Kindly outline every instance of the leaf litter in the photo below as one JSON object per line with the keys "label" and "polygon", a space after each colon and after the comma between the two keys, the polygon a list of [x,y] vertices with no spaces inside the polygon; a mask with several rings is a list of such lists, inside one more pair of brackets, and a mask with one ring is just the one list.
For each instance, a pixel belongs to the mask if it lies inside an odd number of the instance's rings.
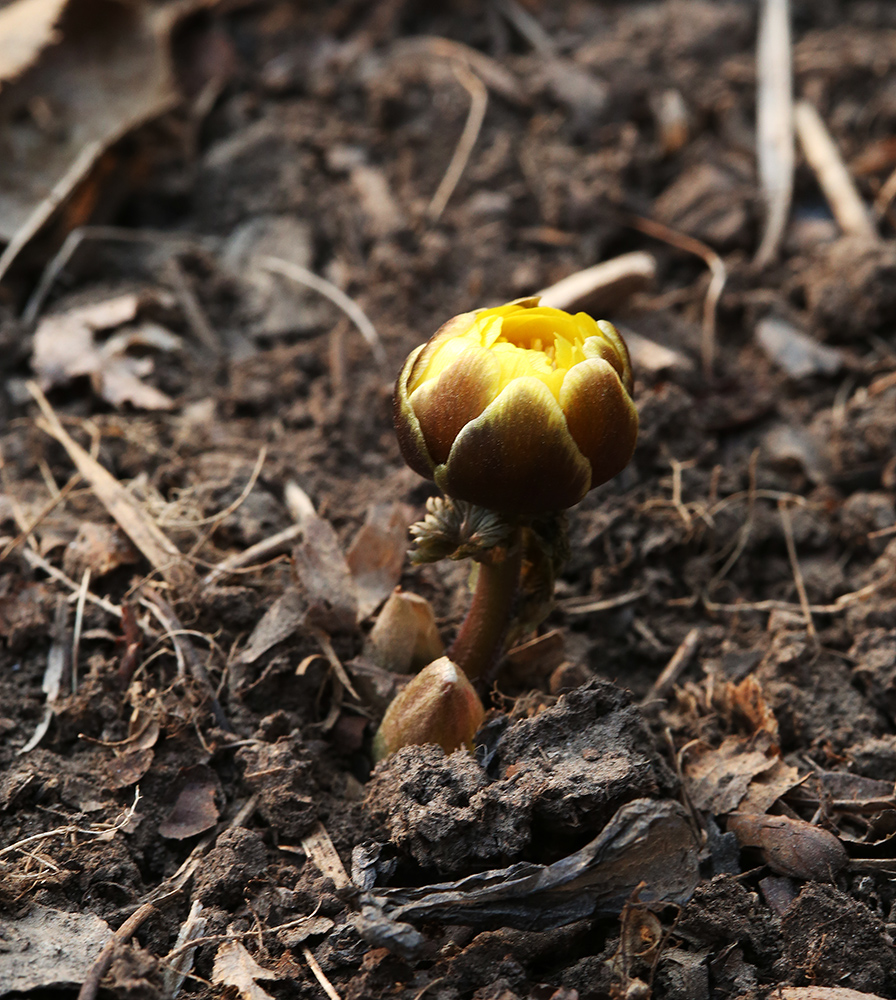
{"label": "leaf litter", "polygon": [[[115,951],[91,951],[72,976],[94,992],[263,996],[540,998],[894,995],[892,841],[896,826],[893,406],[892,223],[883,197],[895,159],[886,155],[851,181],[842,166],[860,162],[866,140],[847,125],[854,99],[885,123],[896,117],[889,92],[884,5],[835,26],[816,10],[782,30],[789,4],[763,4],[765,39],[757,54],[755,24],[737,5],[662,3],[608,12],[598,31],[569,10],[508,3],[490,20],[448,9],[410,26],[400,6],[364,11],[223,12],[159,22],[136,8],[103,26],[111,57],[129,30],[142,32],[141,60],[194,53],[188,118],[165,117],[160,160],[97,155],[151,111],[128,117],[146,89],[104,104],[100,138],[54,133],[67,114],[54,51],[77,63],[83,3],[15,2],[1,16],[23,29],[0,57],[3,101],[25,101],[13,138],[35,129],[63,156],[8,193],[18,206],[4,259],[0,338],[18,346],[1,396],[4,557],[0,588],[0,826],[4,933],[23,933],[39,907],[78,908],[117,928]],[[412,748],[370,770],[368,728],[404,681],[370,645],[377,610],[398,587],[426,602],[446,639],[468,600],[462,566],[407,566],[405,526],[422,512],[428,489],[401,466],[389,427],[389,382],[328,303],[240,273],[215,239],[248,226],[275,236],[282,274],[312,274],[351,315],[365,317],[394,365],[447,314],[540,289],[601,304],[632,335],[643,433],[633,467],[571,514],[572,552],[551,619],[507,657],[476,757]],[[808,163],[792,172],[784,145],[764,150],[763,192],[746,167],[753,83],[780,92],[788,64],[823,125],[797,125]],[[151,256],[122,252],[107,229],[81,241],[76,228],[106,208],[100,165],[128,191],[124,221],[151,244],[177,214],[177,282]],[[50,307],[24,339],[8,305],[32,295],[35,266],[47,268],[32,313]],[[47,256],[67,231],[80,241],[77,255]],[[768,260],[760,271],[745,267],[765,231]],[[31,241],[52,220],[59,226],[49,250]],[[23,393],[29,359],[40,416]],[[162,965],[172,946],[193,963]],[[760,224],[763,195],[777,211]],[[877,200],[873,234],[863,206]]]}

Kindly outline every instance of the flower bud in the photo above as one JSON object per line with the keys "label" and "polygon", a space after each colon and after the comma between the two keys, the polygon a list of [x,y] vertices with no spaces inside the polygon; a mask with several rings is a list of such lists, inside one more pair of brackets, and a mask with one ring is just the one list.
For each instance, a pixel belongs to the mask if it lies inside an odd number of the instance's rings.
{"label": "flower bud", "polygon": [[394,420],[403,457],[416,472],[434,480],[447,495],[507,514],[531,514],[564,509],[580,501],[588,491],[622,471],[634,452],[639,418],[631,397],[632,375],[627,347],[613,325],[581,313],[571,315],[559,309],[539,306],[537,297],[461,315],[450,320],[426,343],[410,354],[398,379],[394,399]]}
{"label": "flower bud", "polygon": [[399,673],[411,673],[431,662],[444,653],[444,645],[438,631],[432,606],[424,597],[396,588],[387,600],[379,614],[368,637],[367,650],[368,657],[383,668]]}
{"label": "flower bud", "polygon": [[484,711],[481,701],[464,672],[447,657],[443,656],[422,669],[394,699],[388,708],[373,742],[373,760],[378,761],[404,746],[436,743],[449,753],[462,747],[470,747],[473,737],[483,721]]}

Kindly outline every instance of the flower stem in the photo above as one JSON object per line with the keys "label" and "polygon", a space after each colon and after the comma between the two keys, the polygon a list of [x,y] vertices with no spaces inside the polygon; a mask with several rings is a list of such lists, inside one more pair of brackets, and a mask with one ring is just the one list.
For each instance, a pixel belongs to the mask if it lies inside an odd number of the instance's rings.
{"label": "flower stem", "polygon": [[492,548],[480,562],[476,589],[468,612],[448,653],[451,659],[463,669],[469,678],[487,684],[492,681],[506,638],[518,595],[522,562],[522,530],[517,527],[506,545]]}

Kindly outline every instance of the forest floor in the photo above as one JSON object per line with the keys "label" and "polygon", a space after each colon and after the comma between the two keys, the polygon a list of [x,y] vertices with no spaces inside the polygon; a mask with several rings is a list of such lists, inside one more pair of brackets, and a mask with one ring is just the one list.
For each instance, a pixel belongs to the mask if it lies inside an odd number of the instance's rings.
{"label": "forest floor", "polygon": [[[0,312],[0,996],[98,995],[395,1000],[588,1000],[896,996],[896,209],[896,7],[887,0],[793,2],[790,49],[800,132],[789,219],[764,263],[755,261],[767,218],[757,159],[757,67],[768,72],[775,46],[757,56],[758,6],[747,2],[290,2],[207,5],[168,30],[180,102],[119,138],[5,274]],[[532,294],[592,265],[630,253],[621,280],[592,289],[585,306],[630,337],[642,431],[632,464],[569,513],[571,552],[549,617],[504,659],[476,756],[412,747],[372,768],[369,739],[399,679],[373,664],[366,638],[380,603],[396,585],[430,599],[448,640],[470,601],[466,564],[407,562],[407,529],[436,490],[403,465],[391,424],[391,387],[407,353],[456,313]],[[815,108],[849,172],[825,188],[818,166],[807,109]],[[345,292],[370,328],[309,285],[309,270]],[[82,223],[104,223],[55,261],[63,235]],[[110,7],[114,0],[70,0],[70,10]],[[30,101],[35,121],[53,108]]]}

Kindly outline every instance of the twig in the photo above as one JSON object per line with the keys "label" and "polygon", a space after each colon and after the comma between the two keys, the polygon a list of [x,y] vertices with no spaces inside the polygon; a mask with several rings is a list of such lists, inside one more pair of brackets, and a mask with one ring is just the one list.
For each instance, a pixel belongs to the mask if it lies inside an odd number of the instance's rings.
{"label": "twig", "polygon": [[786,227],[792,196],[795,159],[791,37],[789,0],[763,0],[761,8],[757,55],[757,142],[758,166],[767,209],[764,233],[754,261],[757,267],[764,267],[776,256]]}
{"label": "twig", "polygon": [[78,679],[78,662],[80,650],[80,642],[82,633],[85,602],[89,587],[91,575],[91,571],[88,566],[83,572],[81,583],[78,593],[73,631],[71,661],[71,689],[73,694],[77,693]]}
{"label": "twig", "polygon": [[801,607],[806,623],[807,634],[813,642],[817,642],[817,634],[814,623],[802,573],[799,563],[794,540],[790,513],[786,501],[778,500],[778,508],[782,523],[788,556]]}
{"label": "twig", "polygon": [[[22,557],[33,567],[38,568],[47,573],[52,578],[63,584],[74,594],[80,593],[80,585],[29,547],[22,550]],[[122,608],[99,596],[88,591],[84,597],[87,601],[101,608],[110,614],[118,618],[122,618]]]}
{"label": "twig", "polygon": [[437,221],[441,216],[465,169],[480,132],[487,108],[488,100],[487,88],[476,74],[466,68],[462,63],[454,62],[451,66],[455,76],[468,93],[471,101],[467,118],[459,140],[445,173],[427,209],[427,215],[432,222]]}
{"label": "twig", "polygon": [[356,302],[335,285],[296,263],[271,256],[265,256],[260,259],[259,263],[262,268],[272,273],[278,274],[301,285],[308,287],[329,299],[351,319],[371,349],[377,362],[382,365],[386,364],[386,354],[374,325]]}
{"label": "twig", "polygon": [[727,273],[724,263],[719,255],[706,244],[686,234],[680,233],[655,220],[639,216],[629,216],[628,221],[631,226],[646,234],[699,257],[706,263],[711,275],[704,302],[701,343],[701,357],[704,376],[710,378],[715,359],[716,325],[716,316],[718,303],[727,281]]}
{"label": "twig", "polygon": [[188,668],[191,675],[205,695],[218,726],[229,733],[232,729],[215,694],[211,680],[194,647],[186,635],[186,631],[174,611],[159,593],[149,587],[143,587],[141,603],[153,613],[165,629],[174,646],[179,665],[184,663]]}
{"label": "twig", "polygon": [[559,608],[569,615],[585,614],[610,610],[636,601],[645,596],[649,591],[641,589],[606,599],[582,603],[577,603],[582,599],[576,598],[559,602]]}
{"label": "twig", "polygon": [[548,58],[556,57],[557,49],[553,40],[533,15],[526,10],[515,0],[495,0],[496,7],[539,55]]}
{"label": "twig", "polygon": [[22,314],[23,323],[30,326],[38,316],[46,298],[59,275],[68,264],[82,243],[90,241],[103,241],[151,245],[163,245],[173,248],[193,249],[204,246],[210,242],[210,237],[197,238],[162,231],[142,230],[133,230],[112,226],[82,226],[69,233],[59,250],[47,265]]}
{"label": "twig", "polygon": [[180,552],[143,508],[133,495],[68,434],[37,383],[29,381],[26,386],[46,419],[44,430],[64,447],[73,463],[111,516],[155,569],[176,589],[187,587],[193,575],[192,570]]}
{"label": "twig", "polygon": [[312,972],[324,991],[331,1000],[341,1000],[340,996],[328,979],[324,973],[321,967],[308,947],[303,944],[302,952]]}
{"label": "twig", "polygon": [[217,358],[222,352],[222,345],[199,302],[197,296],[188,282],[183,268],[176,257],[172,257],[167,263],[167,275],[177,295],[186,320],[199,342]]}
{"label": "twig", "polygon": [[0,282],[5,277],[7,272],[23,249],[51,217],[61,203],[69,194],[77,183],[84,178],[102,151],[103,144],[96,140],[86,144],[61,178],[56,183],[48,194],[34,209],[12,238],[0,256]]}
{"label": "twig", "polygon": [[351,881],[326,829],[322,823],[318,822],[308,835],[302,838],[302,847],[308,857],[324,876],[328,876],[339,890],[350,885]]}
{"label": "twig", "polygon": [[642,251],[627,253],[574,273],[537,293],[543,305],[570,311],[575,308],[587,305],[597,311],[615,309],[634,294],[648,287],[655,277],[656,261],[652,255]]}
{"label": "twig", "polygon": [[839,151],[826,126],[814,106],[806,101],[799,101],[795,108],[795,123],[800,142],[807,159],[814,172],[838,223],[845,234],[862,237],[871,241],[878,241],[878,235]]}
{"label": "twig", "polygon": [[654,682],[650,690],[641,702],[642,706],[654,700],[663,698],[677,681],[681,673],[687,668],[697,649],[700,638],[700,629],[695,627],[690,630],[676,650],[666,666]]}
{"label": "twig", "polygon": [[100,983],[111,966],[116,948],[125,943],[132,937],[149,916],[155,912],[155,906],[150,903],[144,903],[118,928],[95,961],[83,983],[78,995],[78,1000],[94,1000],[98,991]]}
{"label": "twig", "polygon": [[203,585],[210,586],[225,576],[245,567],[251,567],[256,563],[262,563],[285,550],[301,535],[304,529],[301,524],[294,524],[240,552],[227,557],[211,569],[202,580]]}

